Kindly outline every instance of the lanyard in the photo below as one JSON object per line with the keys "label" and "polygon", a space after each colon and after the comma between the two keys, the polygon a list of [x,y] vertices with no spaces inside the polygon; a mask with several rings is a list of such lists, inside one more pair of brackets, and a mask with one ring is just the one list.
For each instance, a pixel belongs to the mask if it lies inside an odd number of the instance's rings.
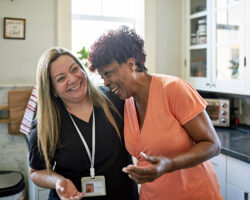
{"label": "lanyard", "polygon": [[90,172],[91,179],[92,178],[96,177],[95,176],[94,162],[95,154],[95,120],[94,109],[93,107],[93,112],[92,129],[92,158],[91,156],[89,148],[84,138],[81,133],[81,132],[73,119],[70,113],[69,114],[70,117],[80,137],[83,143],[86,150],[91,163]]}

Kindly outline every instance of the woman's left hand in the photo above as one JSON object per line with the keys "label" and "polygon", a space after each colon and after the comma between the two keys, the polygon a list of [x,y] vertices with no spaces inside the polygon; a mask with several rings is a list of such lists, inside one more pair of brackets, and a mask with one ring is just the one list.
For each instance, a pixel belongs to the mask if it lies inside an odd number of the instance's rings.
{"label": "woman's left hand", "polygon": [[143,183],[147,182],[151,182],[170,170],[172,162],[171,161],[171,160],[165,157],[159,156],[149,156],[142,152],[141,151],[140,155],[144,160],[149,162],[151,165],[144,167],[140,167],[133,165],[127,165],[129,166],[123,168],[122,171],[128,174],[131,179],[140,184]]}

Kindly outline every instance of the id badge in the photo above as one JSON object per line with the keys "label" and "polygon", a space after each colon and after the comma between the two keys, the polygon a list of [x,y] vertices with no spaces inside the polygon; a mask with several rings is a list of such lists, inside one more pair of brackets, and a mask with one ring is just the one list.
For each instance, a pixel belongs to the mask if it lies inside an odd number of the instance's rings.
{"label": "id badge", "polygon": [[84,197],[97,196],[105,196],[106,194],[105,177],[103,176],[95,176],[94,178],[88,177],[82,177],[81,180],[82,192],[85,192]]}

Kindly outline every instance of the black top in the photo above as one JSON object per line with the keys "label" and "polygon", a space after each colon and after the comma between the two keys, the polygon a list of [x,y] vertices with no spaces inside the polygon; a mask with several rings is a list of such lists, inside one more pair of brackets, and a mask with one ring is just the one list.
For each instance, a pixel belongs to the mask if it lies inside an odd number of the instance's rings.
{"label": "black top", "polygon": [[[87,197],[82,199],[114,200],[138,200],[138,192],[136,183],[131,180],[128,175],[122,172],[122,168],[132,163],[132,159],[126,150],[123,139],[120,140],[115,130],[109,122],[101,108],[94,106],[96,130],[95,166],[95,170],[96,176],[101,175],[105,176],[106,186],[106,196],[94,197]],[[79,191],[82,191],[81,186],[81,177],[90,177],[90,161],[84,146],[69,116],[69,114],[62,103],[60,103],[62,119],[59,141],[54,158],[51,160],[52,166],[55,165],[54,171],[71,180]],[[42,157],[38,151],[37,144],[37,138],[36,123],[34,123],[29,140],[29,151],[30,149],[29,161],[30,167],[37,170],[45,169],[45,164],[43,156]],[[74,120],[86,141],[91,153],[92,147],[92,114],[88,123],[72,115]],[[106,92],[110,99],[115,105],[123,117],[123,110],[124,102],[114,95],[106,91]],[[114,116],[123,138],[123,122],[115,113]],[[60,199],[54,189],[51,189],[49,199]]]}

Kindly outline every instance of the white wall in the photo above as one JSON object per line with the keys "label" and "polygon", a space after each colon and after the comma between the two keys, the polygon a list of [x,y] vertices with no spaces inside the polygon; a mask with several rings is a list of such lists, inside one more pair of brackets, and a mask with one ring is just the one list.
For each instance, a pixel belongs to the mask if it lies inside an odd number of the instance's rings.
{"label": "white wall", "polygon": [[181,48],[181,19],[182,13],[181,0],[157,0],[156,9],[156,72],[171,75],[180,76],[180,70]]}
{"label": "white wall", "polygon": [[182,7],[183,3],[182,0],[145,0],[145,48],[147,55],[146,65],[149,70],[149,72],[166,74],[171,75],[177,76],[181,76],[181,67],[182,53],[181,48],[182,28]]}
{"label": "white wall", "polygon": [[[0,27],[3,27],[3,17],[18,17],[26,19],[26,40],[11,40],[3,39],[3,31],[0,31],[0,58],[1,62],[0,71],[0,85],[27,84],[35,84],[35,75],[37,62],[43,51],[52,46],[59,45],[71,49],[70,38],[71,34],[69,17],[70,5],[69,0],[14,0],[5,0],[0,2]],[[181,60],[181,30],[182,0],[145,0],[145,47],[147,55],[146,65],[151,72],[180,76]],[[58,10],[57,7],[57,1],[58,1]]]}
{"label": "white wall", "polygon": [[148,68],[149,72],[151,72],[155,73],[156,71],[156,0],[145,0],[145,17],[144,15],[145,23],[145,50],[147,55],[146,58],[146,67]]}
{"label": "white wall", "polygon": [[[37,62],[42,52],[52,46],[56,46],[56,17],[57,13],[56,4],[56,0],[0,0],[0,25],[1,29],[0,34],[0,85],[27,84],[35,84],[35,77]],[[2,29],[3,25],[3,17],[26,18],[26,36],[25,40],[15,40],[3,39],[3,33]]]}

